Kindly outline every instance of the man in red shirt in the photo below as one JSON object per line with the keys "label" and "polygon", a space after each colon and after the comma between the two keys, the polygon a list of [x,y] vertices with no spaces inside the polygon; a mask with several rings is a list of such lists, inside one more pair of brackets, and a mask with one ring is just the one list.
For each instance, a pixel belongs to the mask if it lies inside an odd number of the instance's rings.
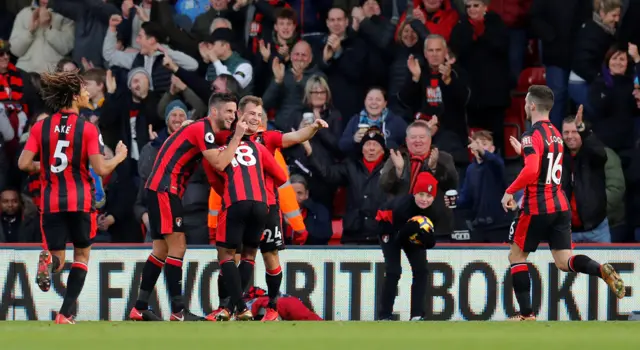
{"label": "man in red shirt", "polygon": [[619,299],[625,297],[625,289],[623,281],[610,264],[601,265],[585,255],[573,255],[571,240],[571,215],[569,201],[561,188],[563,147],[562,134],[549,122],[549,113],[553,106],[554,98],[553,92],[546,86],[534,85],[529,88],[526,98],[525,111],[528,119],[532,124],[532,130],[524,133],[521,142],[511,136],[510,142],[518,154],[524,153],[524,168],[504,194],[502,204],[505,210],[513,210],[517,207],[512,195],[524,188],[524,195],[521,208],[510,230],[511,249],[509,255],[514,290],[521,312],[510,319],[517,321],[535,320],[535,313],[531,306],[531,283],[526,259],[531,252],[535,252],[541,241],[548,241],[556,265],[561,271],[583,273],[602,278]]}
{"label": "man in red shirt", "polygon": [[[104,145],[100,134],[95,126],[85,119],[79,116],[79,109],[89,105],[88,93],[84,87],[84,82],[77,72],[60,72],[42,75],[42,95],[45,102],[57,113],[36,123],[31,129],[29,137],[18,162],[19,169],[31,173],[39,171],[41,183],[41,225],[44,249],[39,256],[38,271],[36,281],[41,290],[48,291],[51,283],[51,272],[61,272],[64,265],[66,243],[69,238],[74,246],[74,258],[68,278],[64,300],[61,308],[55,319],[56,324],[75,324],[72,308],[82,290],[88,269],[89,254],[91,247],[91,240],[96,233],[95,190],[89,166],[100,176],[109,175],[127,156],[127,148],[121,141],[117,144],[115,158],[106,160],[102,154]],[[40,164],[33,161],[37,155],[41,158]]]}

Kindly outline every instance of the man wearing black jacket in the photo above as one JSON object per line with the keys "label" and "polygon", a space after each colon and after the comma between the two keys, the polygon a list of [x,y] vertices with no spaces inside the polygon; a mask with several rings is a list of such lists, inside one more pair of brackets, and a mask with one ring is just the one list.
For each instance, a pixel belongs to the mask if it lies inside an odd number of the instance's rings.
{"label": "man wearing black jacket", "polygon": [[[411,266],[413,277],[411,292],[411,321],[424,320],[424,305],[428,273],[426,255],[426,250],[435,246],[435,239],[433,235],[434,228],[441,216],[432,205],[436,196],[438,182],[430,172],[421,172],[417,177],[416,183],[411,194],[396,197],[381,207],[377,214],[376,219],[379,223],[381,236],[380,242],[385,261],[385,276],[382,293],[379,315],[379,320],[388,320],[392,319],[393,306],[402,270],[401,263],[401,249],[405,252]],[[428,220],[420,217],[426,217],[432,221],[430,226]]]}
{"label": "man wearing black jacket", "polygon": [[604,169],[607,158],[605,147],[590,130],[586,128],[582,118],[583,107],[581,105],[575,118],[568,118],[564,120],[562,129],[565,146],[562,176],[562,188],[570,199],[572,217],[571,221],[572,231],[572,241],[582,243],[611,243],[611,238],[607,216],[607,207],[605,177]]}

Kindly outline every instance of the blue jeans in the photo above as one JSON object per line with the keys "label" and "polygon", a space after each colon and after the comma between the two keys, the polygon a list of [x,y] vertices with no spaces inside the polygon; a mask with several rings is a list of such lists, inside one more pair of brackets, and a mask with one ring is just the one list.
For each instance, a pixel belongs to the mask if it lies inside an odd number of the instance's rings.
{"label": "blue jeans", "polygon": [[562,121],[566,116],[568,97],[568,82],[570,71],[556,66],[546,66],[546,80],[547,86],[554,92],[554,106],[550,113],[551,122],[561,131],[562,126]]}
{"label": "blue jeans", "polygon": [[611,236],[610,232],[608,219],[607,218],[591,231],[577,232],[572,232],[572,241],[575,243],[611,243]]}

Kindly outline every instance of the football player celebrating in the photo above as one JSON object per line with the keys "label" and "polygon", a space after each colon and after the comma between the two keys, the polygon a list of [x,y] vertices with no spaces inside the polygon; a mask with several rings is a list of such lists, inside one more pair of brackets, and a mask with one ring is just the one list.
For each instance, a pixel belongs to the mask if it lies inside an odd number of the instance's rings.
{"label": "football player celebrating", "polygon": [[433,235],[434,226],[441,215],[432,205],[437,192],[437,179],[429,172],[421,172],[418,176],[412,194],[396,197],[381,207],[376,216],[382,234],[380,242],[385,260],[385,277],[382,292],[382,298],[378,320],[392,320],[393,306],[401,273],[401,249],[405,252],[410,264],[413,275],[413,281],[411,289],[411,321],[419,321],[424,319],[424,303],[428,276],[426,254],[426,250],[435,246],[435,239]]}

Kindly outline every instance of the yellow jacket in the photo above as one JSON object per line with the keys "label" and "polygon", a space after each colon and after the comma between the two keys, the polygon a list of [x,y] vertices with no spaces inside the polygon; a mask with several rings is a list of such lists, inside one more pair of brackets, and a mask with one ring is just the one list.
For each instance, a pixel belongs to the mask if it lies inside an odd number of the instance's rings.
{"label": "yellow jacket", "polygon": [[[281,150],[276,150],[274,157],[276,161],[284,171],[287,177],[287,182],[278,188],[278,202],[281,211],[288,223],[294,231],[301,232],[306,230],[299,206],[297,202],[296,195],[289,181],[289,175],[286,163],[280,151]],[[222,198],[211,188],[209,200],[208,227],[213,229],[217,228],[217,224],[218,216],[222,206]]]}

